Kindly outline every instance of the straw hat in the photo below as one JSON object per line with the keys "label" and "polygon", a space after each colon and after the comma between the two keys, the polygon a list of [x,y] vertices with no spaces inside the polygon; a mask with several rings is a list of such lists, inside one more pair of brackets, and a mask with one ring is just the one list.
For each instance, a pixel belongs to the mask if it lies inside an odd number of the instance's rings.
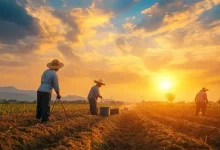
{"label": "straw hat", "polygon": [[206,89],[204,86],[202,89],[202,91],[208,91],[210,89]]}
{"label": "straw hat", "polygon": [[95,83],[101,83],[99,84],[105,85],[102,80],[103,79],[98,79],[100,80],[94,80]]}
{"label": "straw hat", "polygon": [[58,59],[54,59],[53,61],[47,64],[47,67],[50,69],[58,69],[63,67],[64,65],[61,61],[60,63]]}

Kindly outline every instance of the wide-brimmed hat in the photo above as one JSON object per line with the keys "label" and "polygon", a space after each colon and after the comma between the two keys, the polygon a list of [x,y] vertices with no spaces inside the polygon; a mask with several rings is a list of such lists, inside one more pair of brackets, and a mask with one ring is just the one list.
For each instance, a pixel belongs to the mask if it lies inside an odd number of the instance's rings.
{"label": "wide-brimmed hat", "polygon": [[63,67],[65,65],[57,59],[54,59],[53,61],[47,64],[47,67],[51,69],[58,69]]}
{"label": "wide-brimmed hat", "polygon": [[210,89],[208,89],[204,87],[203,86],[202,91],[208,91]]}
{"label": "wide-brimmed hat", "polygon": [[102,80],[103,79],[98,79],[100,80],[94,80],[95,83],[101,83],[99,84],[105,85]]}

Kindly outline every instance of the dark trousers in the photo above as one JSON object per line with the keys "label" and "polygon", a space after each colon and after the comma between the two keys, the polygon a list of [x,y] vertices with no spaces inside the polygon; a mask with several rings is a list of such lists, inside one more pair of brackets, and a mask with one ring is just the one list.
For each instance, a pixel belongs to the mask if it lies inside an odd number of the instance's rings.
{"label": "dark trousers", "polygon": [[206,103],[201,103],[197,102],[196,105],[196,114],[194,115],[199,115],[200,109],[202,110],[202,115],[205,116],[206,114]]}
{"label": "dark trousers", "polygon": [[90,106],[90,111],[91,115],[97,115],[97,100],[94,98],[90,98],[88,99]]}
{"label": "dark trousers", "polygon": [[49,120],[50,110],[50,109],[51,93],[44,92],[38,91],[37,92],[37,103],[36,118],[39,119],[40,119],[41,117],[42,121],[47,121]]}

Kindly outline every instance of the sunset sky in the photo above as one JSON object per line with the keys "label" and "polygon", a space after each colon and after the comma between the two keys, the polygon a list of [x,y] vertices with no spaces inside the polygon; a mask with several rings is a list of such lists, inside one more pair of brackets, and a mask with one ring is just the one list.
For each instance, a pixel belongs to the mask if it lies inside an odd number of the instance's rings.
{"label": "sunset sky", "polygon": [[[40,80],[42,73],[46,69],[46,64],[56,57],[66,65],[58,73],[62,95],[72,94],[86,97],[91,87],[94,83],[93,80],[101,78],[107,84],[99,90],[104,98],[113,98],[119,100],[129,101],[152,100],[165,100],[164,93],[168,91],[172,92],[176,94],[176,100],[193,101],[196,93],[203,87],[209,88],[208,96],[209,100],[217,101],[220,96],[220,0],[16,0],[0,0],[0,67],[1,71],[0,80],[0,86],[14,86],[20,89],[30,89],[37,90],[40,84]],[[169,89],[165,89],[168,85]]]}

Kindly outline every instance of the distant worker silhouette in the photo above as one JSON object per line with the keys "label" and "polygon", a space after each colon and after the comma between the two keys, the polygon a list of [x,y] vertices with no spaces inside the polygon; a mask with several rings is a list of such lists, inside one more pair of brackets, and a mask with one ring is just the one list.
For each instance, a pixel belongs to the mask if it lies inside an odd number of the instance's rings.
{"label": "distant worker silhouette", "polygon": [[88,99],[90,106],[90,111],[91,115],[97,115],[97,99],[100,98],[102,99],[103,98],[100,94],[99,89],[102,85],[105,85],[101,79],[97,80],[95,80],[93,81],[97,84],[96,85],[92,87],[88,95]]}
{"label": "distant worker silhouette", "polygon": [[45,122],[49,121],[50,109],[50,103],[51,99],[52,89],[54,89],[57,95],[57,99],[61,99],[59,86],[58,77],[56,73],[58,70],[64,66],[64,64],[60,62],[56,59],[53,60],[53,61],[47,64],[47,67],[50,69],[45,70],[41,78],[41,84],[37,91],[37,106],[36,115],[36,119],[42,119],[41,122],[43,123],[47,123]]}
{"label": "distant worker silhouette", "polygon": [[201,91],[200,89],[200,92],[198,92],[195,98],[196,107],[196,111],[195,115],[198,116],[201,108],[202,110],[202,116],[206,116],[206,110],[208,102],[207,94],[206,92],[210,89],[207,89],[203,87]]}

